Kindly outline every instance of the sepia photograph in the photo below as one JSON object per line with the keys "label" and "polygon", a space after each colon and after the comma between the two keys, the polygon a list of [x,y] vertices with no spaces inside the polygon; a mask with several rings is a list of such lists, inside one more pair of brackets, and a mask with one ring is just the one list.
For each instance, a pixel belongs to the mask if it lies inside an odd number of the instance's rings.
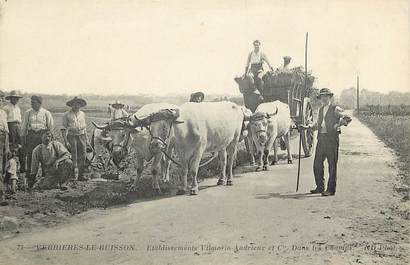
{"label": "sepia photograph", "polygon": [[409,196],[410,172],[410,2],[406,0],[135,0],[0,0],[0,265],[38,265],[105,264],[178,265],[189,264],[238,265],[289,264],[320,265],[371,264],[404,265],[410,263],[410,209]]}

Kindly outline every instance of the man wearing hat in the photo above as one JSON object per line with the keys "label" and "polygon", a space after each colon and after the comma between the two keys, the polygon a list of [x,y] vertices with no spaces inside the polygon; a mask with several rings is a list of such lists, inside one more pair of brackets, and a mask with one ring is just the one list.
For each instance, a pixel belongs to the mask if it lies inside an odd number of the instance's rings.
{"label": "man wearing hat", "polygon": [[125,105],[118,100],[116,100],[113,104],[109,104],[109,108],[108,109],[111,119],[111,120],[115,120],[120,119],[124,117],[128,117],[128,113],[127,112],[124,108]]}
{"label": "man wearing hat", "polygon": [[[30,172],[32,155],[34,148],[42,142],[42,132],[45,130],[52,130],[54,124],[52,114],[47,110],[42,107],[43,100],[41,96],[33,95],[31,98],[31,106],[32,108],[26,111],[23,116],[23,120],[21,128],[21,140],[23,147],[25,151],[25,159],[27,163],[26,172],[26,178],[29,178],[31,174]],[[21,168],[25,166],[24,164],[21,164]]]}
{"label": "man wearing hat", "polygon": [[86,117],[84,112],[79,109],[86,106],[86,100],[76,97],[75,97],[66,103],[67,106],[71,107],[71,110],[65,112],[62,118],[62,135],[66,145],[68,149],[71,153],[73,162],[75,179],[82,181],[87,180],[83,175],[84,174],[86,154],[87,140],[86,127],[87,129],[86,121]]}
{"label": "man wearing hat", "polygon": [[[18,105],[19,101],[22,97],[18,91],[12,90],[8,96],[7,95],[5,99],[10,101],[3,108],[7,115],[7,120],[9,131],[9,142],[11,146],[15,149],[19,149],[19,160],[20,164],[25,164],[24,157],[21,147],[21,121],[22,123],[21,111]],[[21,171],[24,171],[24,167],[23,167]]]}
{"label": "man wearing hat", "polygon": [[204,95],[205,97],[204,93],[199,91],[199,92],[192,93],[190,96],[190,100],[188,101],[193,102],[195,102],[199,103],[203,101],[204,99]]}
{"label": "man wearing hat", "polygon": [[[322,105],[319,110],[318,116],[315,123],[304,126],[300,126],[305,129],[310,127],[314,130],[318,130],[317,142],[313,167],[316,185],[316,189],[309,191],[313,194],[321,193],[324,196],[333,196],[336,191],[338,152],[340,128],[342,125],[347,126],[351,119],[351,118],[343,114],[343,109],[331,103],[331,100],[334,94],[327,88],[322,88],[319,93],[318,97],[320,100]],[[329,178],[326,192],[324,188],[324,167],[323,163],[326,158],[329,166]]]}
{"label": "man wearing hat", "polygon": [[284,56],[283,59],[284,62],[282,68],[281,66],[278,70],[282,72],[290,72],[289,65],[291,61],[291,57],[289,56]]}
{"label": "man wearing hat", "polygon": [[[7,115],[5,111],[1,109],[0,110],[0,202],[3,198],[4,200],[3,174],[5,162],[6,159],[10,149],[9,146],[9,132],[7,120]],[[0,101],[3,102],[4,98],[4,94],[1,90],[0,93]]]}
{"label": "man wearing hat", "polygon": [[246,65],[245,71],[245,75],[250,75],[253,77],[255,86],[257,90],[258,90],[262,93],[263,82],[262,78],[263,72],[263,63],[265,62],[273,72],[273,69],[267,57],[260,49],[261,42],[258,40],[253,41],[254,50],[249,53]]}

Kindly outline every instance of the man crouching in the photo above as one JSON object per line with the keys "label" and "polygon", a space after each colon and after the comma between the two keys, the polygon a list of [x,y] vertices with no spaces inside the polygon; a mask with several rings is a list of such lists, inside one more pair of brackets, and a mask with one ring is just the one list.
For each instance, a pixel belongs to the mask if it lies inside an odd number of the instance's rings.
{"label": "man crouching", "polygon": [[35,183],[40,163],[42,170],[42,178],[35,185],[40,189],[48,189],[59,188],[64,191],[68,188],[62,185],[69,180],[73,169],[73,163],[71,159],[71,155],[62,143],[53,140],[53,136],[51,130],[44,130],[42,137],[42,143],[33,150],[31,166],[31,173],[29,181],[29,188],[33,187]]}

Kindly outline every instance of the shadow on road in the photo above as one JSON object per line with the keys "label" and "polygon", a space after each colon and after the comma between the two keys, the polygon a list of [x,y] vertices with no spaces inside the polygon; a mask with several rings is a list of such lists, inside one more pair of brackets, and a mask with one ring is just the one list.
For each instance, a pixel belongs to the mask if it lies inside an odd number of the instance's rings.
{"label": "shadow on road", "polygon": [[268,199],[272,198],[291,199],[297,199],[314,198],[321,197],[321,194],[315,194],[307,193],[299,194],[301,193],[292,194],[288,194],[272,193],[269,193],[265,194],[258,194],[254,197],[257,199]]}

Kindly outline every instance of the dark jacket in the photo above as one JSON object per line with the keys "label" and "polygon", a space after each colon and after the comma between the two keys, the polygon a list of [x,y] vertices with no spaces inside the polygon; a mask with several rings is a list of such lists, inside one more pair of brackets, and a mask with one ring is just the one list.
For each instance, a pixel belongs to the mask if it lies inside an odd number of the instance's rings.
{"label": "dark jacket", "polygon": [[339,123],[340,119],[340,115],[335,111],[336,107],[335,105],[331,104],[329,107],[325,117],[323,117],[323,106],[319,109],[319,113],[317,125],[318,127],[318,136],[319,136],[323,119],[325,119],[326,128],[327,130],[327,134],[332,137],[338,139],[340,132],[340,131],[335,129],[335,125]]}

